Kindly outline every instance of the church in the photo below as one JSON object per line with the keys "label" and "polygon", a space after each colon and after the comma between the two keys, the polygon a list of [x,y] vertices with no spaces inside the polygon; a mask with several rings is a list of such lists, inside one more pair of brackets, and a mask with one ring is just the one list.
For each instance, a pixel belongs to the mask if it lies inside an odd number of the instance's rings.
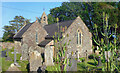
{"label": "church", "polygon": [[[16,46],[15,48],[19,50],[18,51],[22,53],[22,56],[23,60],[28,60],[29,58],[29,53],[33,50],[37,48],[40,51],[37,51],[44,54],[45,52],[46,46],[49,46],[49,48],[52,48],[53,52],[53,57],[55,54],[54,55],[56,48],[54,47],[55,43],[53,39],[59,37],[58,36],[54,34],[56,33],[60,33],[60,37],[64,37],[64,40],[63,38],[62,43],[69,42],[69,45],[66,45],[67,49],[67,51],[66,51],[68,54],[72,52],[73,52],[74,57],[76,57],[76,53],[78,52],[79,57],[85,57],[86,55],[85,53],[89,54],[88,55],[92,53],[92,35],[90,31],[89,33],[89,30],[85,24],[81,19],[79,16],[76,19],[72,20],[65,21],[52,24],[48,24],[47,17],[47,16],[44,11],[41,17],[40,22],[36,17],[36,21],[32,23],[28,24],[24,24],[24,25],[14,36],[14,38]],[[62,33],[59,32],[62,31]],[[53,37],[54,35],[54,38]]]}

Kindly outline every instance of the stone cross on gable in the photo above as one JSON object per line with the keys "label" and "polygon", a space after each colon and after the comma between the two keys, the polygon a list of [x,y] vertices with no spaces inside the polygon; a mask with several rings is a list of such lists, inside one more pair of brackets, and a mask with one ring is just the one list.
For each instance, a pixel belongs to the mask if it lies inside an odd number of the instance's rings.
{"label": "stone cross on gable", "polygon": [[45,8],[43,8],[43,11],[45,11]]}

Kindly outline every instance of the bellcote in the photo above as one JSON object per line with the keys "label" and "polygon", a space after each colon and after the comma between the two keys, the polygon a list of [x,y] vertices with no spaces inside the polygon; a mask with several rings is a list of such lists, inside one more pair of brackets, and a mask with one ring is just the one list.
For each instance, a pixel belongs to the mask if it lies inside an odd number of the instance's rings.
{"label": "bellcote", "polygon": [[42,27],[43,26],[48,24],[47,17],[46,13],[44,11],[43,14],[42,14],[40,23],[42,23]]}

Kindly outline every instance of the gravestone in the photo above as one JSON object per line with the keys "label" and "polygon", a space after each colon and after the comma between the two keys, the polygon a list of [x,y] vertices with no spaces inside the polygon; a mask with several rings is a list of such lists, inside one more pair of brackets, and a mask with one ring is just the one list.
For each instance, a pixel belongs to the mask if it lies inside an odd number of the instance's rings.
{"label": "gravestone", "polygon": [[22,60],[27,60],[29,58],[28,53],[29,52],[28,45],[24,43],[21,47],[22,51]]}
{"label": "gravestone", "polygon": [[50,66],[54,65],[53,60],[53,48],[50,46],[46,46],[45,49],[45,64],[46,66]]}
{"label": "gravestone", "polygon": [[30,71],[37,71],[40,66],[41,68],[42,64],[42,60],[41,53],[40,53],[36,50],[34,51],[29,53],[30,59],[29,61],[30,65]]}
{"label": "gravestone", "polygon": [[117,60],[120,61],[120,57],[118,57]]}
{"label": "gravestone", "polygon": [[67,58],[71,58],[71,53],[69,51],[67,54]]}
{"label": "gravestone", "polygon": [[8,55],[5,60],[8,61],[12,61],[12,60]]}
{"label": "gravestone", "polygon": [[6,50],[2,51],[1,52],[1,57],[6,57]]}
{"label": "gravestone", "polygon": [[80,56],[80,52],[78,51],[76,51],[77,55],[76,53],[77,57],[77,61],[80,62],[81,62],[79,58],[80,58],[79,54]]}
{"label": "gravestone", "polygon": [[99,56],[98,61],[98,65],[96,66],[102,66],[101,58]]}
{"label": "gravestone", "polygon": [[[111,53],[112,52],[108,51],[108,61],[109,63],[109,59],[111,55]],[[105,51],[105,57],[107,61],[107,51]]]}
{"label": "gravestone", "polygon": [[6,53],[7,51],[5,60],[8,61],[12,61],[12,59],[10,58],[8,53],[9,49],[7,47]]}
{"label": "gravestone", "polygon": [[73,58],[71,58],[69,62],[71,64],[70,67],[67,61],[67,65],[66,70],[69,71],[77,71],[77,61]]}

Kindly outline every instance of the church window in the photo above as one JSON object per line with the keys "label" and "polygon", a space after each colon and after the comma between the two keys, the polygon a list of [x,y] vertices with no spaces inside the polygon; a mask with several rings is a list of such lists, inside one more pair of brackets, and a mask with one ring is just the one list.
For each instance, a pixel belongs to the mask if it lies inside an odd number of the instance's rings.
{"label": "church window", "polygon": [[36,43],[38,43],[38,33],[36,31]]}
{"label": "church window", "polygon": [[77,33],[77,44],[80,45],[82,44],[82,35],[81,31],[78,30]]}

